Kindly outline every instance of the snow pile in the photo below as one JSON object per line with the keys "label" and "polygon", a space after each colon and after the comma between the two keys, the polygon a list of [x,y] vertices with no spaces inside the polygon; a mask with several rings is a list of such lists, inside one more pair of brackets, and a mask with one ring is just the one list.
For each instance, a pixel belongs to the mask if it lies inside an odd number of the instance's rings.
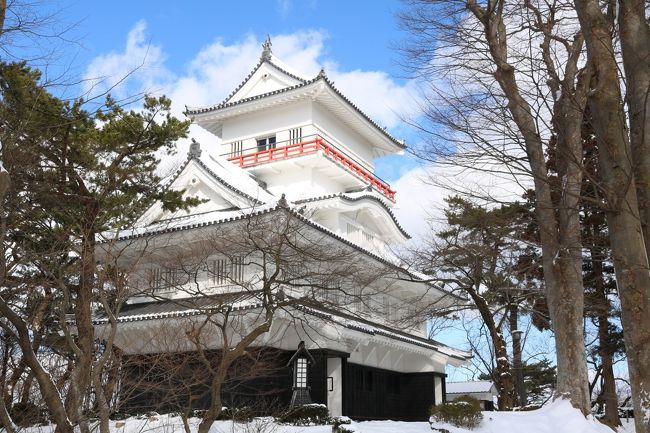
{"label": "snow pile", "polygon": [[[599,433],[613,433],[611,429],[592,417],[586,419],[580,412],[572,407],[567,400],[558,400],[537,410],[524,412],[483,412],[484,417],[479,427],[470,432],[477,433]],[[434,427],[447,429],[451,433],[467,433],[471,431],[444,424],[435,424]],[[633,432],[634,428],[627,425],[619,432]]]}
{"label": "snow pile", "polygon": [[[446,429],[451,433],[614,433],[611,429],[592,418],[586,419],[566,401],[557,401],[538,410],[526,412],[484,412],[484,417],[480,426],[472,431],[444,424],[434,424],[435,428]],[[315,426],[288,426],[275,424],[271,418],[256,418],[249,425],[222,421],[215,422],[209,433],[246,433],[250,432],[271,433],[331,433],[332,429],[331,425]],[[123,421],[110,421],[111,433],[185,433],[180,417],[165,415],[156,415],[151,417],[129,418]],[[427,422],[368,421],[349,424],[350,430],[360,433],[436,433]],[[54,433],[54,426],[43,426],[24,429],[23,433]],[[619,429],[618,433],[634,433],[633,420],[624,421],[624,427]],[[196,433],[199,422],[199,418],[192,418],[189,423],[192,433]]]}

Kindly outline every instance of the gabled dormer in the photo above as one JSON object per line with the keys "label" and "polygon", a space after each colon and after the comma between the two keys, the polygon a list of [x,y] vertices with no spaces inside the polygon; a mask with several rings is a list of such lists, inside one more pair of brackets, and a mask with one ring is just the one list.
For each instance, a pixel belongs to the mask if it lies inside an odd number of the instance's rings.
{"label": "gabled dormer", "polygon": [[225,159],[215,154],[202,150],[198,142],[193,141],[187,158],[167,183],[166,188],[174,190],[185,190],[184,197],[195,197],[202,200],[201,204],[192,208],[188,211],[180,210],[173,212],[165,210],[160,202],[156,202],[140,216],[134,225],[140,227],[193,215],[216,215],[221,212],[238,211],[258,207],[275,200],[275,197],[265,190],[264,186],[249,173],[238,168]]}
{"label": "gabled dormer", "polygon": [[272,55],[270,38],[268,38],[263,45],[263,51],[260,60],[253,70],[244,80],[224,101],[224,103],[233,103],[245,99],[277,91],[305,83],[308,79],[300,76],[296,73],[289,71],[289,67],[276,58]]}

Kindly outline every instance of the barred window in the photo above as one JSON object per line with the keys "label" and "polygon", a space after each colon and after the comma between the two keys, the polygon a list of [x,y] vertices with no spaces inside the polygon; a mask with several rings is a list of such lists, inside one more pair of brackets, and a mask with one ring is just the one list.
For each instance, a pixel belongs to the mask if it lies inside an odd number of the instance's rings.
{"label": "barred window", "polygon": [[209,268],[209,272],[211,276],[212,283],[216,285],[222,285],[227,284],[228,280],[227,265],[227,261],[224,259],[211,260]]}
{"label": "barred window", "polygon": [[209,276],[213,284],[218,285],[226,285],[230,283],[241,283],[244,279],[244,257],[234,257],[230,260],[223,258],[215,259],[210,261],[208,269]]}
{"label": "barred window", "polygon": [[155,291],[168,290],[186,283],[187,277],[183,271],[178,269],[173,269],[155,268],[149,270],[149,287]]}
{"label": "barred window", "polygon": [[290,138],[289,142],[291,143],[289,144],[296,144],[301,142],[302,140],[302,128],[300,127],[289,130]]}
{"label": "barred window", "polygon": [[238,156],[242,155],[242,151],[243,147],[242,141],[235,141],[231,143],[231,156]]}
{"label": "barred window", "polygon": [[231,263],[231,277],[233,281],[238,282],[243,282],[244,278],[244,257],[233,257]]}

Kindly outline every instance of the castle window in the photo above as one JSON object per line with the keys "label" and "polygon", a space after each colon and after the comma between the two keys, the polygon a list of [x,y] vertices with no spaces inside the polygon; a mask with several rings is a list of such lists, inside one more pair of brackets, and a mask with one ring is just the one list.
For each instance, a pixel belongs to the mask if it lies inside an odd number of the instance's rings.
{"label": "castle window", "polygon": [[296,144],[301,142],[302,140],[302,128],[300,127],[289,130],[290,140],[290,144]]}
{"label": "castle window", "polygon": [[230,283],[239,283],[243,282],[244,276],[244,259],[241,257],[233,257],[230,261],[225,258],[216,259],[210,261],[209,272],[213,284],[218,285],[226,285]]}
{"label": "castle window", "polygon": [[276,138],[274,134],[273,136],[265,137],[266,138],[257,139],[257,149],[258,151],[262,151],[275,148],[276,146]]}
{"label": "castle window", "polygon": [[238,282],[243,282],[244,278],[244,257],[233,257],[231,261],[231,277],[233,281]]}
{"label": "castle window", "polygon": [[182,285],[186,283],[189,277],[181,270],[173,269],[154,268],[149,270],[149,287],[154,291],[166,291]]}

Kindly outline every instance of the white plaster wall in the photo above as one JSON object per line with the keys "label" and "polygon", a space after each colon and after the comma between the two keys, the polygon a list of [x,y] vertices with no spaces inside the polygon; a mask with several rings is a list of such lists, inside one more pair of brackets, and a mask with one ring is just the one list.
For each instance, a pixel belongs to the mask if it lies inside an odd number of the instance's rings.
{"label": "white plaster wall", "polygon": [[[342,358],[327,358],[327,369],[328,383],[326,383],[328,396],[327,405],[331,416],[342,416],[342,400],[343,390],[342,367]],[[329,389],[330,382],[331,380],[332,390]]]}
{"label": "white plaster wall", "polygon": [[343,147],[343,150],[368,169],[373,172],[374,167],[372,163],[373,157],[372,148],[372,144],[368,142],[346,125],[344,124],[329,111],[324,107],[318,104],[314,104],[312,109],[313,115],[313,122],[316,127],[322,130],[328,135],[332,137],[337,143]]}
{"label": "white plaster wall", "polygon": [[[279,166],[279,172],[273,172],[269,174],[258,174],[257,176],[267,184],[267,188],[270,192],[279,197],[284,193],[290,201],[306,198],[337,193],[343,191],[343,186],[338,182],[317,169],[306,167],[300,169],[299,165],[288,164],[283,166]],[[314,155],[303,158],[318,158],[319,156]]]}
{"label": "white plaster wall", "polygon": [[434,392],[435,404],[438,405],[443,403],[443,395],[442,380],[444,380],[440,377],[436,376],[434,378]]}
{"label": "white plaster wall", "polygon": [[[271,108],[247,114],[231,119],[224,123],[222,134],[222,148],[221,155],[230,151],[230,142],[235,141],[243,140],[243,148],[247,149],[256,145],[255,137],[262,137],[293,128],[311,123],[311,104],[308,100]],[[283,141],[279,137],[277,141]],[[288,139],[288,133],[286,139]]]}

